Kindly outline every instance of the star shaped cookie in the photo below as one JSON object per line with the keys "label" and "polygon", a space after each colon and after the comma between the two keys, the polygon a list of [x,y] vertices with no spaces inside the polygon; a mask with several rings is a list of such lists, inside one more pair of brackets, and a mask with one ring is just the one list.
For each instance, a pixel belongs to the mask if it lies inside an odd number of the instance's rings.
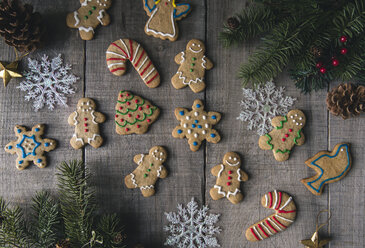
{"label": "star shaped cookie", "polygon": [[213,130],[213,125],[217,124],[221,118],[221,114],[217,112],[205,112],[203,103],[199,100],[195,100],[192,107],[191,112],[184,108],[176,108],[175,113],[176,119],[181,123],[172,131],[172,136],[176,138],[187,138],[189,143],[191,151],[197,151],[200,147],[203,140],[206,140],[211,143],[218,143],[221,138],[218,132],[214,128]]}

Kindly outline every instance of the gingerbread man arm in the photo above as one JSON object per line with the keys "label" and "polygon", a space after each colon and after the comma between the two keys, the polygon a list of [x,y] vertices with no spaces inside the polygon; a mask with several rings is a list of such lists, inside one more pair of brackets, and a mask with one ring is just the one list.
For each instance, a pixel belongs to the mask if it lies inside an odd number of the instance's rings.
{"label": "gingerbread man arm", "polygon": [[299,146],[303,145],[305,142],[305,137],[302,130],[301,129],[299,133],[299,130],[297,134],[296,133],[296,137],[295,139],[296,143],[295,144]]}
{"label": "gingerbread man arm", "polygon": [[185,53],[183,52],[181,52],[175,56],[174,60],[176,64],[181,65],[184,60],[185,60]]}
{"label": "gingerbread man arm", "polygon": [[281,123],[284,121],[285,121],[286,117],[285,116],[277,116],[273,118],[271,123],[273,127],[279,127],[283,125]]}
{"label": "gingerbread man arm", "polygon": [[167,174],[167,169],[162,165],[160,166],[158,171],[159,171],[158,177],[161,178],[166,178],[168,173]]}
{"label": "gingerbread man arm", "polygon": [[211,174],[216,177],[217,177],[219,172],[221,169],[222,165],[218,165],[214,166],[211,170]]}
{"label": "gingerbread man arm", "polygon": [[138,166],[142,160],[144,156],[144,154],[137,154],[139,155],[135,155],[133,160]]}
{"label": "gingerbread man arm", "polygon": [[176,4],[175,12],[174,13],[174,17],[176,20],[180,20],[186,16],[190,10],[191,8],[190,4],[186,4],[182,3],[180,4]]}
{"label": "gingerbread man arm", "polygon": [[240,181],[247,181],[248,179],[248,174],[242,170],[241,169],[238,169],[237,173],[238,172],[240,177]]}
{"label": "gingerbread man arm", "polygon": [[151,16],[152,11],[154,10],[156,6],[155,4],[155,0],[144,0],[144,8],[148,16]]}
{"label": "gingerbread man arm", "polygon": [[103,123],[105,120],[105,115],[99,112],[94,112],[95,120],[95,122],[99,123]]}
{"label": "gingerbread man arm", "polygon": [[68,118],[68,121],[69,125],[73,126],[76,125],[75,120],[76,122],[75,118],[77,113],[76,114],[76,110],[75,112],[71,113]]}
{"label": "gingerbread man arm", "polygon": [[[100,23],[102,26],[106,26],[110,24],[110,16],[107,12],[106,14],[106,11],[103,11],[104,14],[101,14],[103,16],[99,19],[98,19]],[[98,14],[100,15],[100,13]]]}
{"label": "gingerbread man arm", "polygon": [[203,67],[207,70],[209,70],[213,68],[213,62],[208,58],[204,56],[202,59],[202,63]]}

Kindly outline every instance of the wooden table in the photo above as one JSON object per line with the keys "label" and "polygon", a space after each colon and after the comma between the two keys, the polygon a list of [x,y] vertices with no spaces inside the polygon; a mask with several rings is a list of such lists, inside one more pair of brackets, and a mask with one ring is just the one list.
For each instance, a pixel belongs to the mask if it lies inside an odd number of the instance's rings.
{"label": "wooden table", "polygon": [[[167,224],[164,212],[176,211],[177,203],[186,204],[193,197],[200,203],[209,205],[211,212],[221,214],[219,225],[224,230],[217,236],[222,247],[303,247],[298,242],[311,236],[315,228],[315,217],[319,210],[330,208],[333,216],[328,229],[323,229],[323,233],[332,237],[331,248],[361,248],[365,246],[364,228],[365,202],[364,131],[365,115],[345,121],[328,114],[325,102],[327,91],[337,84],[331,84],[328,89],[306,95],[301,94],[288,77],[282,74],[274,81],[280,86],[286,86],[287,94],[297,98],[295,107],[303,110],[307,116],[308,122],[304,131],[307,141],[302,147],[296,147],[289,160],[283,163],[276,162],[270,151],[263,151],[258,148],[258,134],[246,130],[245,124],[236,120],[240,110],[240,102],[242,98],[241,83],[236,77],[239,66],[254,49],[255,44],[248,44],[231,49],[224,49],[217,38],[225,19],[245,6],[245,1],[191,0],[193,10],[188,17],[179,22],[180,36],[176,42],[163,41],[146,35],[143,28],[147,19],[141,0],[115,0],[112,9],[108,11],[113,19],[109,26],[98,28],[94,40],[85,42],[80,39],[77,30],[68,29],[65,24],[65,15],[79,8],[79,1],[44,0],[28,1],[34,5],[36,11],[41,12],[48,23],[48,46],[28,56],[39,59],[44,54],[53,57],[61,53],[65,61],[73,65],[73,72],[81,78],[76,84],[77,92],[69,98],[69,108],[57,107],[53,112],[45,108],[38,112],[34,112],[31,103],[24,100],[25,93],[16,88],[22,79],[13,79],[7,87],[0,90],[1,126],[1,148],[14,139],[13,126],[19,124],[30,127],[38,123],[47,123],[46,136],[58,140],[58,148],[48,154],[49,166],[42,170],[33,165],[21,172],[15,168],[15,157],[2,151],[0,155],[0,173],[1,177],[0,194],[8,201],[26,208],[28,213],[31,198],[37,191],[46,190],[56,193],[56,167],[62,160],[83,159],[93,174],[93,182],[96,188],[98,201],[102,210],[108,212],[114,211],[120,213],[126,226],[130,244],[142,243],[147,247],[162,247],[166,237],[162,227]],[[191,152],[186,140],[175,139],[170,135],[177,123],[173,112],[176,107],[190,108],[195,99],[204,99],[207,110],[222,112],[222,120],[216,127],[223,139],[217,144],[204,144],[198,152]],[[350,142],[353,159],[353,168],[343,180],[326,187],[322,196],[314,196],[300,183],[300,179],[314,174],[303,162],[320,150],[332,149],[338,142]],[[161,74],[162,82],[157,89],[148,89],[129,63],[128,74],[122,77],[113,76],[106,67],[105,52],[110,43],[120,38],[132,38],[143,45]],[[271,213],[259,205],[262,194],[275,189],[285,191],[293,195],[298,208],[297,220],[288,230],[260,243],[251,243],[245,239],[244,233],[247,227]],[[160,118],[145,135],[120,136],[115,133],[114,110],[118,93],[122,89],[131,91],[148,99],[161,108]],[[176,91],[169,81],[179,67],[174,63],[174,56],[185,48],[187,42],[194,37],[205,41],[208,55],[216,65],[206,76],[207,90],[196,95],[188,88]],[[138,190],[126,189],[122,179],[136,167],[132,160],[135,154],[146,153],[153,145],[162,145],[167,148],[169,155],[166,165],[170,175],[157,183],[157,195],[145,199]],[[79,150],[72,149],[69,141],[75,129],[67,124],[68,115],[74,111],[78,100],[85,95],[96,100],[99,111],[106,114],[108,121],[100,126],[105,142],[101,148],[95,149],[89,146]],[[243,169],[249,173],[249,180],[241,185],[245,200],[235,206],[225,199],[213,201],[208,192],[217,179],[211,175],[210,169],[221,162],[224,154],[231,150],[239,153],[243,158]],[[1,61],[10,61],[15,58],[13,50],[1,41]]]}

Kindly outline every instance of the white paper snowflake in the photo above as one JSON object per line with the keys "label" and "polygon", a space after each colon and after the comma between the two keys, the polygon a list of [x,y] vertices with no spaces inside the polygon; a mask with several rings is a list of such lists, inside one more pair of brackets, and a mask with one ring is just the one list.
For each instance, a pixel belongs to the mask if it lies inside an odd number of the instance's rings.
{"label": "white paper snowflake", "polygon": [[165,213],[167,220],[172,223],[164,227],[165,232],[171,232],[164,245],[168,245],[183,248],[197,248],[216,247],[220,247],[216,238],[214,235],[220,233],[220,228],[213,225],[218,221],[220,214],[208,214],[209,207],[205,206],[201,209],[198,209],[198,204],[193,199],[187,204],[187,208],[183,208],[181,204],[177,205],[178,213],[173,212]]}
{"label": "white paper snowflake", "polygon": [[248,123],[247,129],[250,130],[257,128],[257,132],[260,136],[265,134],[269,132],[272,128],[271,123],[272,118],[276,116],[282,115],[286,115],[290,106],[292,106],[296,98],[289,97],[283,95],[285,87],[279,87],[277,88],[273,82],[268,82],[263,86],[259,86],[255,90],[243,88],[243,100],[241,101],[241,105],[243,109],[237,119]]}
{"label": "white paper snowflake", "polygon": [[50,110],[54,109],[55,105],[60,105],[67,106],[67,100],[66,96],[76,92],[72,86],[79,78],[74,75],[70,72],[71,68],[70,64],[63,65],[63,61],[60,54],[49,62],[48,55],[43,55],[40,62],[34,59],[28,58],[28,66],[30,70],[29,72],[25,72],[25,81],[21,82],[19,87],[22,91],[26,91],[28,92],[25,98],[27,101],[34,100],[33,105],[35,112],[47,105]]}

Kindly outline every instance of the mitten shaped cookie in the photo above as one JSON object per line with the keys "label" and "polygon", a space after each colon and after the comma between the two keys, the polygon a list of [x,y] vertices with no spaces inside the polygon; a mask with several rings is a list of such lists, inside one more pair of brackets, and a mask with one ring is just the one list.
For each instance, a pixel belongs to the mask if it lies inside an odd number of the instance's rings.
{"label": "mitten shaped cookie", "polygon": [[177,40],[178,36],[178,27],[176,21],[180,20],[187,16],[191,9],[191,6],[188,4],[180,3],[176,4],[174,0],[143,0],[144,8],[149,18],[145,26],[145,34],[153,36],[164,40],[167,39],[173,41]]}
{"label": "mitten shaped cookie", "polygon": [[70,141],[71,146],[75,149],[80,149],[86,144],[90,144],[92,147],[97,148],[101,146],[103,142],[103,139],[100,135],[99,128],[99,124],[105,122],[105,116],[101,113],[96,111],[96,104],[92,99],[88,98],[81,98],[78,102],[77,106],[77,110],[75,111],[69,116],[68,121],[69,125],[75,126],[75,132],[72,137]]}
{"label": "mitten shaped cookie", "polygon": [[241,163],[240,157],[237,153],[231,152],[227,152],[223,159],[223,164],[218,165],[213,167],[211,171],[212,175],[217,177],[216,183],[213,188],[210,189],[210,194],[213,200],[218,200],[224,197],[234,204],[236,204],[243,200],[243,196],[240,190],[240,182],[248,180],[248,176],[245,172],[240,169]]}
{"label": "mitten shaped cookie", "polygon": [[47,166],[47,161],[44,152],[48,152],[54,150],[56,147],[56,141],[52,139],[45,139],[41,137],[44,132],[44,125],[40,124],[33,126],[32,131],[28,131],[25,127],[18,125],[17,124],[14,128],[15,135],[17,136],[17,140],[9,143],[5,146],[5,152],[12,154],[17,154],[18,157],[16,161],[16,165],[17,169],[22,170],[29,166],[29,163],[32,162],[39,168],[43,168]]}
{"label": "mitten shaped cookie", "polygon": [[107,9],[109,9],[112,3],[112,0],[80,0],[81,7],[78,10],[68,14],[66,21],[68,27],[73,28],[78,28],[80,35],[81,39],[85,40],[89,40],[93,39],[94,33],[94,29],[100,24],[106,27],[110,22],[110,16],[106,12]]}
{"label": "mitten shaped cookie", "polygon": [[138,166],[132,173],[125,177],[125,183],[128,188],[140,188],[141,192],[144,197],[149,197],[155,194],[154,186],[158,178],[165,178],[168,174],[166,169],[163,164],[167,158],[167,152],[163,147],[159,146],[153,146],[150,150],[148,155],[142,154],[137,155],[134,157],[134,161]]}
{"label": "mitten shaped cookie", "polygon": [[182,52],[175,56],[175,62],[180,65],[180,66],[177,72],[173,77],[171,81],[173,86],[177,89],[180,89],[189,86],[193,92],[197,93],[205,89],[205,84],[204,80],[205,70],[209,70],[213,67],[213,63],[205,56],[205,46],[203,42],[199,40],[194,39],[189,41],[186,47],[186,50]]}
{"label": "mitten shaped cookie", "polygon": [[264,150],[272,150],[275,158],[278,161],[284,161],[289,159],[290,153],[294,145],[302,146],[305,142],[305,137],[302,131],[306,123],[306,118],[304,114],[301,110],[292,110],[285,116],[277,116],[272,119],[272,125],[274,128],[271,132],[260,137],[259,142],[259,147]]}

